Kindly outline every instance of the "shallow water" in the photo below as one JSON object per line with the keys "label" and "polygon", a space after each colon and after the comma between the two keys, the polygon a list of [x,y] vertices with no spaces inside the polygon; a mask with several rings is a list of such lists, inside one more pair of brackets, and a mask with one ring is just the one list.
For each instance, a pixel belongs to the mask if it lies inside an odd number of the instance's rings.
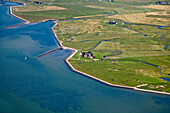
{"label": "shallow water", "polygon": [[160,78],[166,81],[170,82],[170,79],[168,78]]}
{"label": "shallow water", "polygon": [[[141,113],[145,112],[150,113],[168,113],[170,110],[170,96],[148,93],[129,90],[117,88],[110,87],[96,81],[83,76],[70,70],[68,66],[64,62],[63,58],[68,57],[72,51],[62,49],[43,56],[38,58],[36,56],[53,49],[59,47],[57,42],[50,28],[55,24],[50,21],[48,21],[41,23],[36,23],[24,24],[11,27],[4,29],[0,29],[0,112],[5,113]],[[7,12],[0,13],[0,16],[4,18],[9,17],[9,24],[5,23],[5,20],[1,19],[0,22],[2,23],[0,28],[22,22],[22,21],[10,16],[8,12],[8,8],[0,5],[0,8],[5,10]],[[24,58],[27,57],[27,60]]]}
{"label": "shallow water", "polygon": [[7,8],[3,6],[0,5],[0,12],[1,10],[0,17],[1,17],[0,22],[0,28],[6,27],[14,24],[18,24],[24,22],[18,19],[13,17],[14,16],[9,15],[9,8]]}
{"label": "shallow water", "polygon": [[6,6],[21,6],[25,4],[22,3],[14,2],[2,1],[2,4]]}

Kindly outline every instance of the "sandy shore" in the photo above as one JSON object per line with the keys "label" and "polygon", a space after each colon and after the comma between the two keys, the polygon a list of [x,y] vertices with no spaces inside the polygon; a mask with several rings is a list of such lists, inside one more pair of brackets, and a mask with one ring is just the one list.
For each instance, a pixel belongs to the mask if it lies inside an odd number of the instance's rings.
{"label": "sandy shore", "polygon": [[109,86],[114,87],[127,89],[139,91],[153,93],[166,95],[170,95],[170,93],[157,91],[142,89],[140,89],[136,87],[123,86],[119,85],[113,84],[110,83],[100,79],[92,76],[90,75],[75,69],[71,64],[70,65],[69,59],[73,57],[71,56],[73,56],[79,51],[77,50],[72,48],[66,47],[64,47],[58,38],[53,29],[57,24],[57,22],[52,28],[52,30],[58,42],[59,44],[60,42],[59,46],[60,44],[62,48],[65,49],[69,49],[73,51],[71,55],[65,59],[66,64],[68,65],[71,70],[87,77],[95,80]]}
{"label": "sandy shore", "polygon": [[[75,69],[70,63],[69,60],[73,56],[79,51],[77,50],[72,48],[66,47],[63,46],[61,42],[58,38],[56,34],[55,33],[53,28],[58,24],[56,23],[51,29],[56,39],[57,40],[60,47],[61,48],[65,49],[69,49],[73,51],[71,55],[65,59],[66,64],[70,67],[71,70],[87,77],[95,80],[109,86],[114,87],[127,89],[139,91],[153,93],[166,95],[170,95],[170,93],[164,92],[156,91],[141,89],[134,87],[123,86],[119,85],[113,84],[110,83],[100,79],[92,76],[90,75]],[[12,11],[11,6],[10,9],[10,13],[11,15],[27,22],[30,23],[30,22],[13,14]],[[46,21],[41,21],[44,22]]]}
{"label": "sandy shore", "polygon": [[[18,16],[14,15],[12,11],[14,10],[11,8],[16,7],[21,7],[19,6],[11,6],[9,7],[10,9],[10,14],[15,17],[26,22],[27,23],[31,23],[29,21]],[[25,5],[27,4],[23,3],[25,7]]]}
{"label": "sandy shore", "polygon": [[72,66],[68,60],[78,52],[78,50],[71,48],[67,48],[65,49],[70,49],[74,51],[65,61],[67,65],[71,68],[71,70],[78,73],[87,77],[95,80],[107,85],[113,87],[121,88],[133,90],[145,92],[154,93],[168,95],[170,95],[170,93],[165,92],[155,91],[150,90],[140,89],[136,87],[123,86],[119,85],[113,84],[110,83],[100,79],[92,76],[83,72],[77,70]]}

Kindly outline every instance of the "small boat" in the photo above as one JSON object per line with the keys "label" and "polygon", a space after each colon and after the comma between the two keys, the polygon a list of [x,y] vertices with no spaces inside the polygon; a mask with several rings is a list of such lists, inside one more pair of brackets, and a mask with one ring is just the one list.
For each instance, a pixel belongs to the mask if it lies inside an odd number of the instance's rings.
{"label": "small boat", "polygon": [[27,60],[27,57],[25,57],[25,60]]}

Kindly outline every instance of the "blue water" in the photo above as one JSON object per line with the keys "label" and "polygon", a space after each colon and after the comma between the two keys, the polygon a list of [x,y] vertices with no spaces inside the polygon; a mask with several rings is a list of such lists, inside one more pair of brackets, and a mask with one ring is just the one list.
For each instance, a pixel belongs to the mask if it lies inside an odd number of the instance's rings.
{"label": "blue water", "polygon": [[170,41],[170,40],[163,38],[163,36],[161,36],[161,39],[163,39],[167,41]]}
{"label": "blue water", "polygon": [[170,79],[168,78],[160,78],[166,81],[170,82]]}
{"label": "blue water", "polygon": [[114,11],[113,9],[114,13],[113,15],[119,14],[118,13],[115,9]]}
{"label": "blue water", "polygon": [[84,20],[81,18],[70,18],[72,19],[68,19],[71,20]]}
{"label": "blue water", "polygon": [[162,35],[161,37],[163,39],[164,39]]}
{"label": "blue water", "polygon": [[170,26],[160,26],[156,25],[144,24],[140,24],[130,23],[124,22],[125,24],[132,25],[142,25],[151,26],[155,26],[159,29],[161,29],[163,27],[170,27]]}
{"label": "blue water", "polygon": [[92,47],[94,48],[90,50],[94,50],[99,44],[101,44],[102,41],[100,41],[94,46],[96,47]]}
{"label": "blue water", "polygon": [[111,41],[109,40],[101,40],[104,41]]}
{"label": "blue water", "polygon": [[124,22],[125,24],[132,25],[130,23]]}
{"label": "blue water", "polygon": [[80,41],[82,42],[86,42],[91,40],[83,40],[85,41]]}
{"label": "blue water", "polygon": [[[63,59],[69,56],[73,51],[62,49],[51,53],[38,58],[36,56],[50,50],[58,47],[57,42],[50,28],[55,24],[50,21],[45,21],[47,22],[24,24],[15,26],[4,29],[0,29],[0,112],[3,113],[141,113],[145,112],[150,113],[169,113],[170,109],[170,96],[135,91],[117,88],[110,87],[96,81],[83,76],[70,70],[70,68],[64,63]],[[2,19],[5,16],[12,18],[8,20],[10,24],[3,23],[0,27],[16,24],[23,21],[15,19],[14,17],[10,17],[8,12],[8,8],[4,6],[0,6],[1,9],[5,9],[7,13],[0,13],[1,18],[0,21],[2,23],[6,21]],[[27,60],[24,58],[27,57]]]}
{"label": "blue water", "polygon": [[160,67],[159,66],[151,64],[144,62],[136,61],[134,62],[139,62],[145,64],[156,67]]}
{"label": "blue water", "polygon": [[71,41],[74,39],[70,37],[72,36],[68,37],[72,40]]}
{"label": "blue water", "polygon": [[163,51],[161,50],[154,50],[157,51]]}
{"label": "blue water", "polygon": [[128,27],[123,26],[124,28],[129,29]]}
{"label": "blue water", "polygon": [[25,5],[22,3],[14,2],[2,1],[2,4],[6,6],[17,6],[15,5],[20,6]]}
{"label": "blue water", "polygon": [[97,32],[97,36],[99,36],[99,32]]}
{"label": "blue water", "polygon": [[118,51],[121,52],[116,55],[117,56],[122,54],[122,51]]}
{"label": "blue water", "polygon": [[31,2],[29,0],[22,0],[20,1],[24,1]]}
{"label": "blue water", "polygon": [[[137,32],[141,34],[142,34],[144,33],[134,30],[133,30],[127,27],[123,26],[124,28]],[[149,36],[145,34],[144,34],[145,37]],[[130,25],[129,22],[128,24]],[[127,24],[127,23],[126,22],[126,24]]]}
{"label": "blue water", "polygon": [[156,28],[161,29],[163,27],[167,27],[165,26],[159,26]]}
{"label": "blue water", "polygon": [[0,42],[0,44],[6,48],[8,48],[7,47],[12,49],[16,48],[19,52],[21,49],[21,52],[25,54],[27,56],[33,56],[35,57],[43,53],[56,48],[58,47],[57,42],[54,35],[53,34],[50,28],[55,24],[49,21],[45,21],[47,22],[40,23],[24,24],[8,28],[4,29],[1,29],[0,34],[1,32],[1,37],[0,39],[4,41],[2,42]]}
{"label": "blue water", "polygon": [[18,24],[24,22],[18,19],[13,17],[14,16],[9,15],[9,8],[3,7],[1,5],[0,10],[1,11],[0,15],[4,15],[2,16],[1,17],[0,24],[0,28],[6,27],[14,24]]}
{"label": "blue water", "polygon": [[113,14],[111,13],[103,12],[105,13],[101,13],[104,14]]}
{"label": "blue water", "polygon": [[168,44],[167,46],[166,44],[164,49],[167,49],[168,48]]}

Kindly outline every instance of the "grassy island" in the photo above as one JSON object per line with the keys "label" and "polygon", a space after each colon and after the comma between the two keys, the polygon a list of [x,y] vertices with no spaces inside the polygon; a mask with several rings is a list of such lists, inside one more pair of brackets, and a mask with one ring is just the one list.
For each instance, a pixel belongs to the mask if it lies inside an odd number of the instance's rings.
{"label": "grassy island", "polygon": [[[32,22],[42,21],[48,19],[52,19],[56,20],[57,26],[54,27],[54,30],[62,44],[67,47],[77,49],[78,51],[69,61],[73,66],[76,69],[113,84],[136,87],[143,89],[155,90],[156,91],[170,92],[170,33],[170,5],[164,5],[156,4],[155,0],[150,0],[146,1],[140,0],[115,0],[114,2],[110,2],[107,0],[36,0],[39,1],[43,1],[43,4],[34,4],[33,0],[23,1],[27,6],[13,8],[13,13],[16,15]],[[93,53],[93,58],[83,57],[79,52],[89,52]],[[20,2],[22,0],[14,0]]]}

